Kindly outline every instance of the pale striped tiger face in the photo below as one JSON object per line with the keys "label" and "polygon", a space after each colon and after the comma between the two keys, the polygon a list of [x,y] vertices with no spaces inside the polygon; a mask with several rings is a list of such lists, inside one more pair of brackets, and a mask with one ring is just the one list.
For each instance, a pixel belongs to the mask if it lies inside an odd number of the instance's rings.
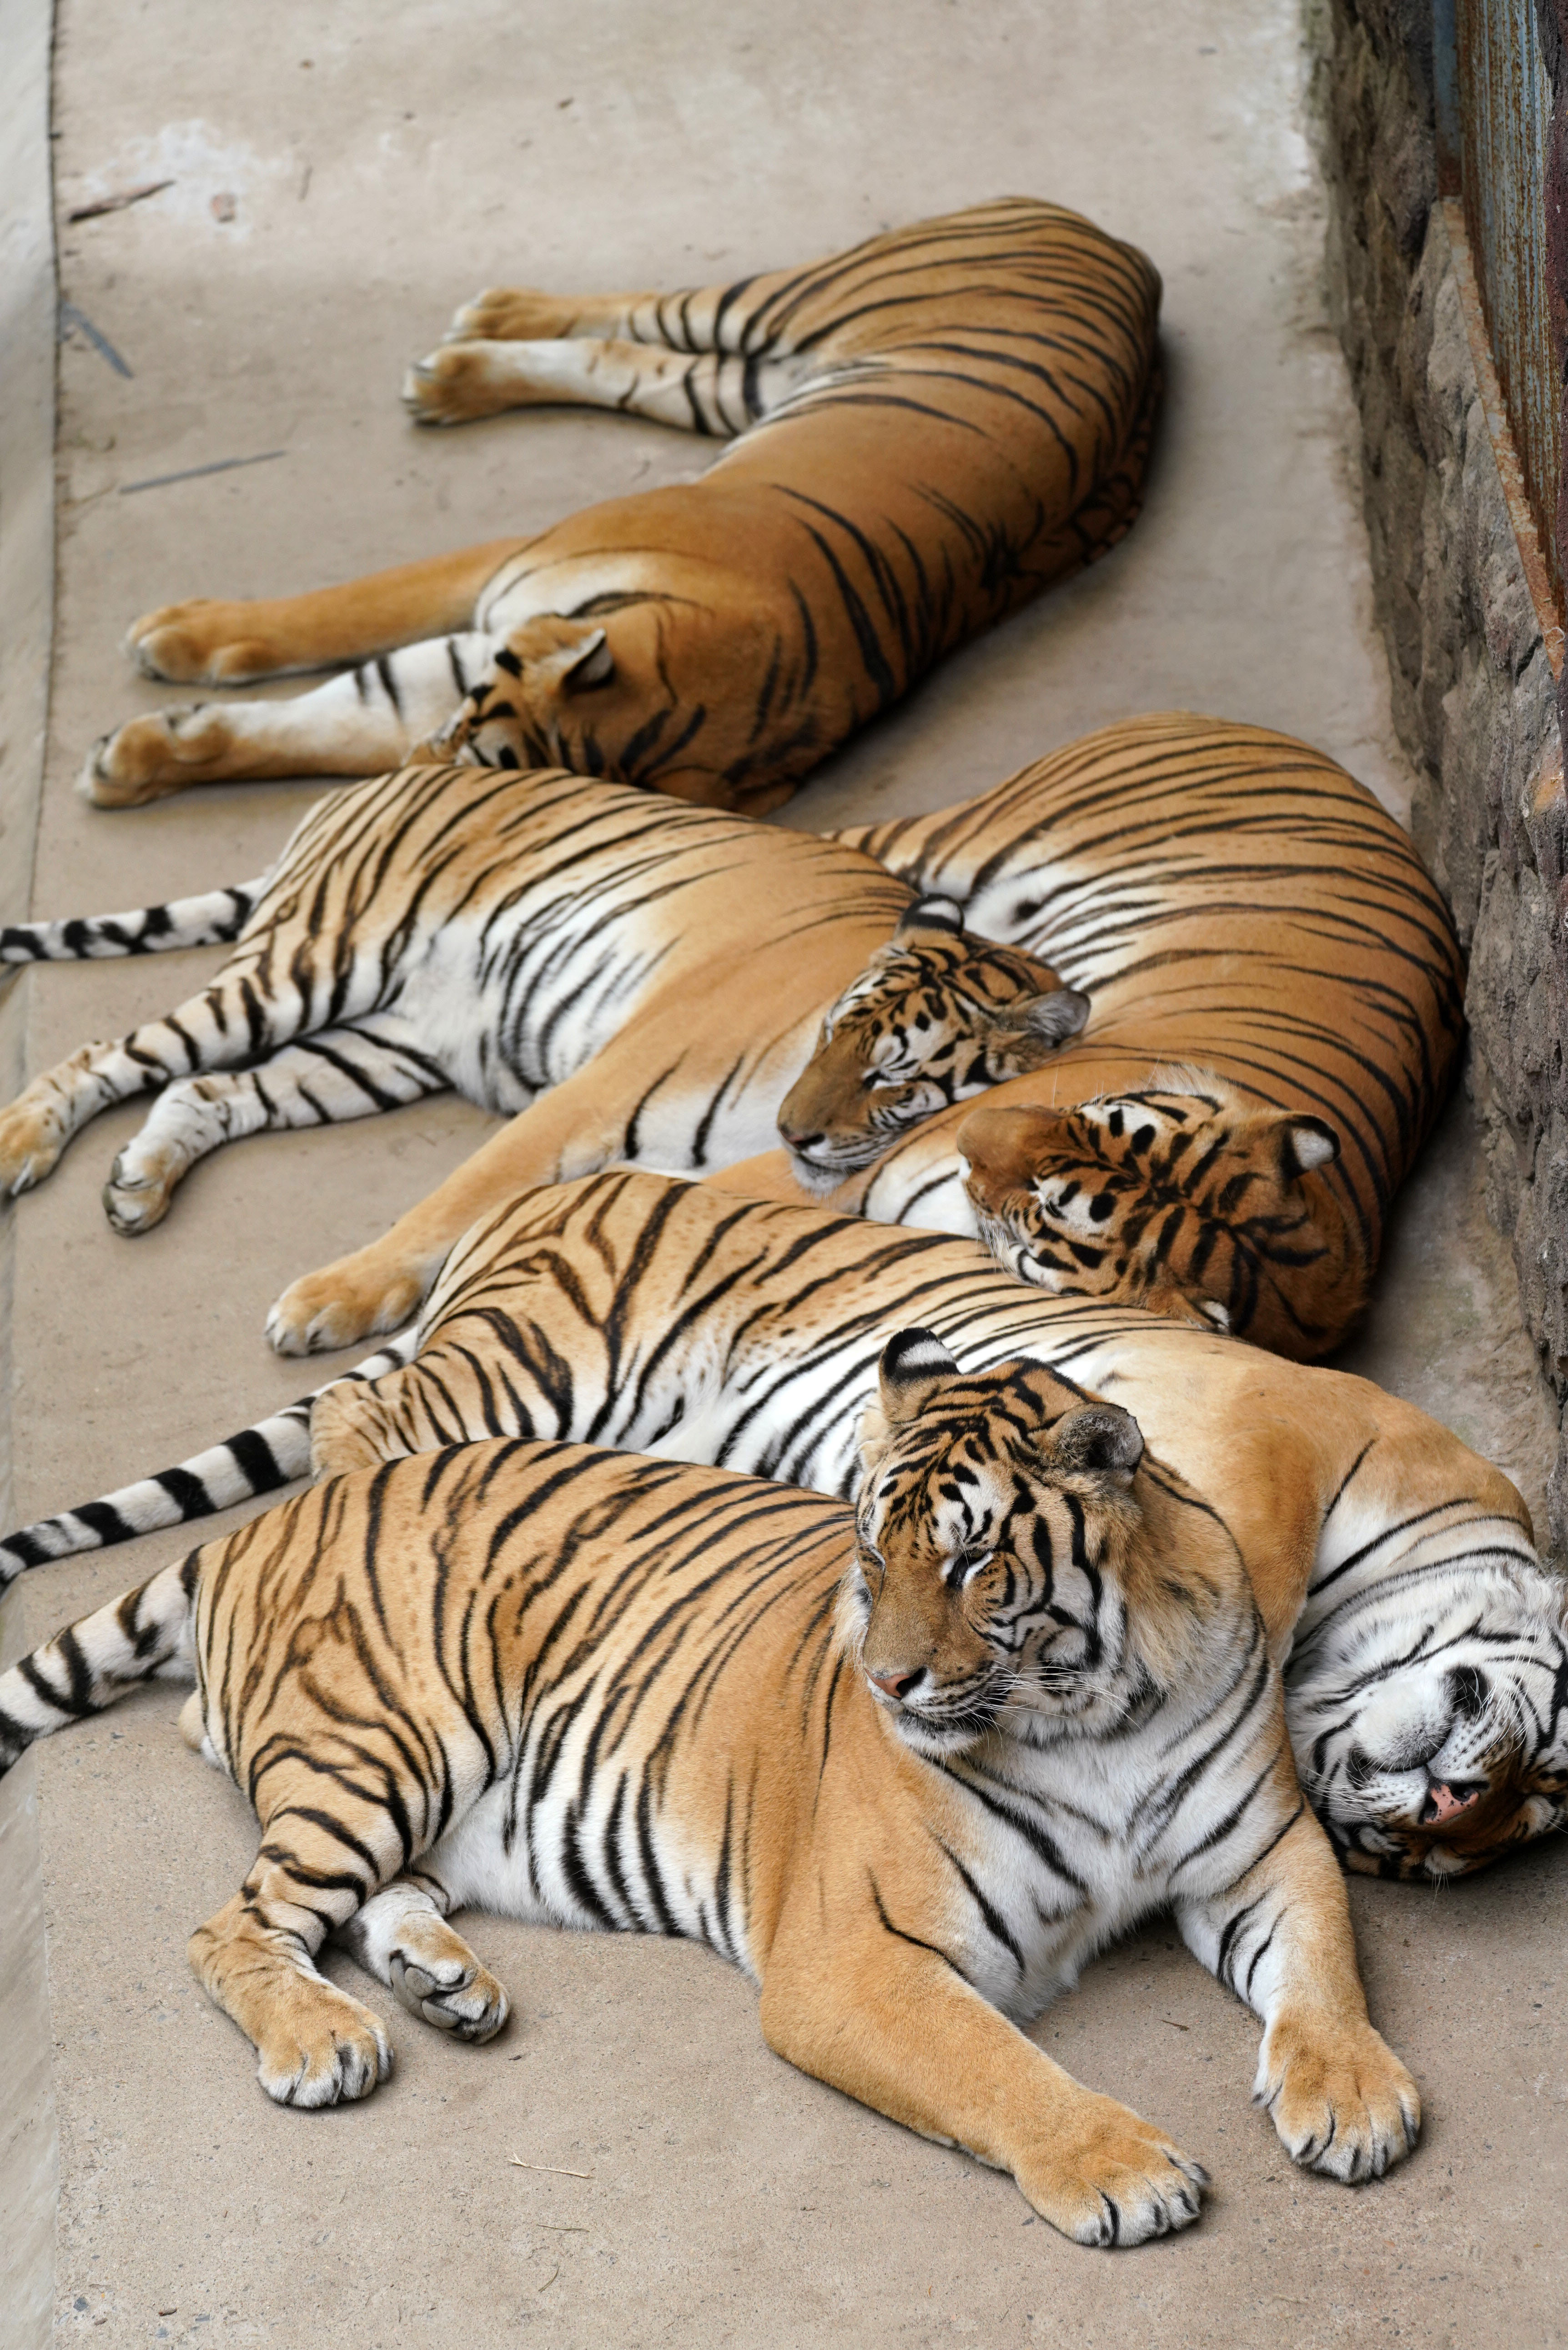
{"label": "pale striped tiger face", "polygon": [[1010,1731],[1026,1738],[1092,1731],[1110,1718],[1125,1718],[1143,1678],[1121,1567],[1139,1515],[1130,1490],[1144,1444],[1135,1419],[1115,1406],[1085,1402],[1043,1366],[1018,1363],[968,1380],[932,1333],[909,1329],[890,1341],[880,1360],[881,1409],[866,1415],[855,1558],[840,1597],[839,1635],[900,1735],[914,1751],[932,1758],[962,1751],[1006,1717]]}
{"label": "pale striped tiger face", "polygon": [[1568,1819],[1568,1657],[1562,1591],[1528,1567],[1505,1576],[1474,1556],[1401,1577],[1384,1596],[1369,1596],[1343,1669],[1293,1700],[1292,1723],[1303,1786],[1350,1867],[1385,1876],[1430,1880],[1466,1874],[1488,1864],[1511,1845],[1529,1842]]}
{"label": "pale striped tiger face", "polygon": [[1018,1278],[1061,1295],[1085,1295],[1146,1306],[1303,1357],[1323,1350],[1319,1330],[1342,1329],[1362,1303],[1363,1260],[1349,1258],[1328,1202],[1305,1179],[1339,1155],[1339,1137],[1324,1121],[1309,1115],[1259,1108],[1203,1073],[1181,1072],[1175,1088],[1156,1073],[1147,1090],[1064,1107],[980,1108],[961,1125],[955,1140],[980,1233],[998,1261]]}
{"label": "pale striped tiger face", "polygon": [[828,1009],[813,1057],[779,1108],[779,1131],[806,1184],[830,1184],[874,1161],[909,1129],[950,1105],[1044,1065],[1064,1042],[1081,1032],[1089,1012],[1088,997],[1064,985],[1054,969],[1030,954],[968,936],[954,901],[929,897],[909,909],[890,942]]}

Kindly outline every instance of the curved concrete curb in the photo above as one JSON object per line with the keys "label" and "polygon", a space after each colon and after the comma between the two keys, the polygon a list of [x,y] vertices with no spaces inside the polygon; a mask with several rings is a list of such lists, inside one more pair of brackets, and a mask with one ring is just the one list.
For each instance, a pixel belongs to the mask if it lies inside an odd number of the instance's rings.
{"label": "curved concrete curb", "polygon": [[[52,33],[52,0],[0,0],[0,922],[25,918],[28,906],[43,771],[53,605],[56,288],[48,136]],[[0,1783],[0,2350],[39,2350],[51,2333],[57,2157],[34,1768],[28,1761]],[[10,1523],[11,1317],[14,1224],[8,1213],[0,1226],[0,1516]],[[22,1082],[21,987],[13,985],[0,1003],[0,1098],[8,1098]],[[0,1663],[18,1648],[14,1611],[0,1607]]]}

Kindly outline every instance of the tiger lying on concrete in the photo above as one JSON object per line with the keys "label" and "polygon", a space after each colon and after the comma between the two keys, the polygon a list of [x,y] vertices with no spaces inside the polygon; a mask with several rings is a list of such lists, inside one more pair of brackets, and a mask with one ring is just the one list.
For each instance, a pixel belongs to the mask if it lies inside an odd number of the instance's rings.
{"label": "tiger lying on concrete", "polygon": [[[200,995],[114,1043],[86,1045],[0,1112],[0,1191],[29,1189],[49,1171],[72,1134],[109,1104],[164,1086],[141,1130],[117,1157],[103,1197],[110,1223],[130,1235],[156,1225],[190,1166],[224,1143],[257,1131],[366,1117],[454,1086],[514,1121],[397,1228],[411,1260],[395,1290],[379,1292],[370,1321],[398,1323],[414,1310],[456,1233],[495,1198],[624,1158],[695,1169],[758,1150],[773,1135],[778,1102],[805,1060],[825,1002],[910,907],[914,893],[868,856],[830,841],[554,770],[511,774],[419,764],[317,802],[263,879],[136,914],[0,930],[0,962],[119,954],[234,940],[228,964]],[[1088,1001],[1030,958],[1033,988],[1001,1066],[1029,1067],[1084,1024]],[[331,1344],[338,1329],[326,1319],[311,1341]]]}
{"label": "tiger lying on concrete", "polygon": [[546,401],[609,406],[737,442],[702,478],[592,506],[532,538],[508,537],[311,594],[261,602],[195,601],[158,608],[133,625],[128,646],[146,674],[176,681],[217,684],[358,664],[299,699],[194,708],[135,718],[96,746],[82,784],[99,805],[126,806],[217,777],[372,774],[404,763],[431,736],[483,765],[556,765],[759,816],[776,806],[845,737],[898,700],[945,655],[1116,542],[1137,514],[1157,391],[1158,276],[1144,255],[1062,207],[1014,198],[917,224],[814,265],[684,294],[567,296],[497,290],[459,313],[453,338],[412,372],[406,396],[417,420],[442,423]]}
{"label": "tiger lying on concrete", "polygon": [[[1063,1295],[1104,1295],[1190,1315],[1305,1360],[1333,1350],[1358,1317],[1379,1254],[1387,1209],[1447,1093],[1463,1031],[1463,963],[1449,912],[1404,832],[1361,785],[1319,752],[1263,729],[1170,712],[1127,721],[1065,747],[965,805],[843,832],[931,899],[950,900],[950,924],[885,948],[828,1011],[815,1055],[779,1111],[786,1148],[712,1178],[745,1195],[815,1201],[884,1221],[981,1235],[1012,1272]],[[998,1086],[971,1112],[971,1056],[987,1022],[971,972],[993,937],[1042,954],[1094,1003],[1090,1023],[1048,1066]]]}
{"label": "tiger lying on concrete", "polygon": [[1106,1940],[1168,1905],[1193,1952],[1264,2021],[1254,2092],[1293,2160],[1347,2182],[1381,2174],[1414,2147],[1421,2116],[1417,2085],[1367,2020],[1342,1877],[1295,1783],[1276,1674],[1235,1544],[1203,1501],[1146,1450],[1135,1419],[1024,1363],[967,1380],[929,1332],[905,1331],[885,1349],[857,1509],[739,1476],[571,1446],[483,1443],[332,1482],[168,1568],[0,1676],[0,1769],[28,1743],[157,1675],[196,1679],[188,1735],[250,1795],[263,1838],[245,1886],[191,1938],[194,1971],[257,2048],[261,2085],[280,2103],[318,2106],[369,2094],[392,2065],[381,2019],[320,1974],[316,1956],[334,1930],[417,2018],[481,2041],[505,2022],[507,1995],[447,1920],[469,1905],[565,1926],[680,1934],[707,1942],[758,1982],[763,2033],[778,2054],[887,2115],[1011,2172],[1035,2211],[1081,2243],[1126,2246],[1192,2222],[1208,2174],[1155,2126],[1065,2074],[1019,2031]]}
{"label": "tiger lying on concrete", "polygon": [[1013,1282],[972,1242],[892,1231],[817,1211],[735,1201],[709,1187],[628,1170],[612,1170],[521,1200],[470,1232],[446,1265],[416,1332],[305,1402],[169,1471],[13,1536],[0,1549],[0,1584],[46,1560],[202,1515],[306,1473],[311,1457],[328,1474],[493,1434],[563,1438],[710,1462],[844,1495],[855,1486],[857,1425],[874,1396],[879,1350],[912,1315],[936,1333],[969,1375],[1024,1355],[1049,1365],[1059,1379],[1130,1409],[1157,1449],[1227,1527],[1250,1573],[1275,1655],[1288,1660],[1286,1711],[1303,1786],[1350,1866],[1429,1880],[1465,1872],[1561,1824],[1568,1811],[1568,1660],[1562,1593],[1538,1569],[1527,1509],[1511,1482],[1426,1415],[1358,1378],[1287,1363],[1192,1326],[1096,1302],[1051,1299]]}
{"label": "tiger lying on concrete", "polygon": [[[1462,1024],[1459,956],[1444,906],[1397,827],[1340,767],[1284,736],[1169,713],[1103,730],[957,808],[874,836],[900,862],[940,864],[1002,946],[953,938],[952,919],[859,848],[546,771],[511,775],[417,767],[338,794],[312,808],[265,881],[107,920],[25,924],[0,932],[0,962],[124,953],[234,937],[230,966],[200,997],[114,1045],[86,1046],[0,1113],[0,1190],[21,1191],[47,1172],[69,1135],[108,1102],[171,1082],[111,1174],[105,1206],[122,1232],[150,1229],[193,1160],[241,1134],[368,1115],[452,1084],[514,1120],[379,1240],[291,1285],[268,1326],[285,1353],[340,1345],[407,1318],[466,1226],[527,1189],[624,1158],[670,1169],[718,1168],[763,1149],[832,999],[871,966],[854,1013],[829,1013],[832,1084],[881,1117],[889,1040],[940,1065],[928,1083],[898,1087],[898,1112],[961,1101],[894,1147],[846,1202],[883,1219],[973,1232],[950,1129],[969,1092],[997,1078],[1002,1104],[1033,1087],[1065,1101],[1146,1081],[1152,1064],[1185,1055],[1223,1073],[1231,1151],[1223,1181],[1201,1156],[1173,1170],[1168,1151],[1119,1170],[1111,1223],[1008,1261],[1056,1289],[1106,1294],[1191,1311],[1302,1356],[1333,1344],[1359,1310],[1388,1202],[1444,1095]],[[764,1158],[723,1180],[764,1193],[780,1177]],[[836,1057],[846,1045],[863,1076],[851,1087]],[[950,1020],[973,1042],[938,1054]]]}

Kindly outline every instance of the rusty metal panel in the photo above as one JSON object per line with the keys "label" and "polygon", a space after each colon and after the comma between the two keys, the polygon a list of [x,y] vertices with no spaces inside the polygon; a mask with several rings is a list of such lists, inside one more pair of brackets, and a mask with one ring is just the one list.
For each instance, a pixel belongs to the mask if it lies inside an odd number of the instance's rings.
{"label": "rusty metal panel", "polygon": [[1564,589],[1555,525],[1562,459],[1558,392],[1550,334],[1546,243],[1546,171],[1552,98],[1532,0],[1455,0],[1455,51],[1463,208],[1488,334],[1529,504],[1559,608]]}

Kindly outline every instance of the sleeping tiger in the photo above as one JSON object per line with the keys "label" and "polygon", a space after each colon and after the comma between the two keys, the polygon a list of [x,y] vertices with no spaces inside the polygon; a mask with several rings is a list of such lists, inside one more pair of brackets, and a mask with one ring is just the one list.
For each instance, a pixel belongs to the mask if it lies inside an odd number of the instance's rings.
{"label": "sleeping tiger", "polygon": [[[1233,1329],[1303,1356],[1333,1344],[1357,1312],[1388,1202],[1445,1090],[1462,1021],[1459,955],[1443,904],[1394,822],[1334,764],[1282,736],[1172,714],[1107,728],[912,830],[919,843],[962,841],[945,856],[999,945],[954,932],[955,912],[856,848],[564,775],[415,767],[318,803],[263,883],[106,920],[26,924],[0,932],[0,962],[130,952],[236,937],[231,965],[201,997],[115,1045],[87,1046],[0,1113],[0,1190],[38,1181],[72,1132],[106,1103],[171,1081],[111,1175],[105,1206],[122,1232],[150,1229],[197,1157],[258,1128],[364,1116],[450,1085],[519,1117],[379,1240],[290,1286],[268,1326],[285,1353],[340,1345],[407,1318],[467,1224],[527,1189],[624,1157],[670,1169],[718,1168],[761,1149],[799,1093],[817,1023],[852,1063],[888,1077],[881,1003],[928,1076],[906,1087],[853,1085],[862,1119],[880,1118],[890,1089],[919,1114],[1002,1078],[996,1101],[1053,1088],[1066,1101],[1137,1078],[1171,1054],[1207,1054],[1242,1105],[1228,1135],[1236,1177],[1210,1182],[1200,1160],[1177,1171],[1198,1199],[1190,1220],[1173,1222],[1169,1160],[1152,1159],[1115,1189],[1115,1219],[1076,1243],[1073,1270],[1039,1247],[1017,1253],[1013,1269],[1064,1289],[1104,1293],[1108,1263],[1131,1301],[1229,1314]],[[943,1115],[891,1149],[852,1203],[888,1220],[975,1230]],[[1345,1137],[1343,1161],[1288,1180],[1284,1169]],[[777,1174],[759,1159],[725,1181],[766,1192]]]}
{"label": "sleeping tiger", "polygon": [[[811,836],[557,771],[515,773],[420,764],[317,801],[262,880],[116,918],[22,925],[0,931],[0,962],[132,953],[231,940],[229,962],[202,993],[114,1043],[87,1045],[0,1112],[0,1192],[26,1191],[47,1176],[72,1135],[107,1105],[164,1086],[139,1134],[117,1156],[103,1197],[111,1225],[129,1235],[156,1225],[190,1166],[224,1143],[257,1131],[366,1117],[453,1086],[514,1122],[396,1229],[405,1263],[399,1285],[379,1294],[370,1323],[400,1322],[414,1309],[458,1232],[495,1198],[625,1158],[690,1169],[736,1158],[769,1140],[780,1098],[805,1059],[824,1003],[911,904],[912,891],[864,853]],[[1088,1001],[1031,963],[1044,993],[1033,1009],[1026,1066],[1083,1024]],[[358,1336],[364,1321],[326,1317],[311,1335],[316,1345]]]}
{"label": "sleeping tiger", "polygon": [[194,601],[159,608],[132,626],[128,646],[144,673],[178,682],[223,683],[358,664],[296,701],[204,705],[136,718],[98,743],[82,779],[89,798],[126,806],[217,777],[373,774],[406,762],[429,737],[483,765],[560,766],[756,815],[776,806],[837,743],[906,692],[945,655],[1116,542],[1137,516],[1156,400],[1158,276],[1143,255],[1060,206],[1012,198],[883,235],[818,264],[681,294],[571,296],[494,290],[459,313],[452,338],[412,372],[405,394],[416,420],[440,424],[548,401],[611,406],[705,434],[740,437],[701,479],[595,505],[532,538],[509,537],[307,595],[263,602]]}
{"label": "sleeping tiger", "polygon": [[[1179,713],[1125,721],[1054,754],[969,803],[836,836],[875,855],[923,893],[928,926],[906,925],[829,1009],[812,1060],[780,1107],[785,1148],[712,1178],[745,1195],[824,1202],[885,1221],[981,1235],[1010,1270],[1061,1295],[1105,1295],[1206,1321],[1303,1360],[1332,1351],[1361,1313],[1390,1203],[1447,1093],[1463,1031],[1463,963],[1449,912],[1405,834],[1361,785],[1319,752],[1265,730]],[[982,1110],[963,1106],[987,1086],[982,1050],[996,1016],[974,982],[994,938],[1036,951],[1093,1001],[1093,1018],[1049,1064],[990,1089]],[[945,928],[929,923],[931,900],[948,901]]]}
{"label": "sleeping tiger", "polygon": [[1367,2020],[1343,1882],[1293,1775],[1275,1671],[1233,1543],[1199,1498],[1146,1450],[1136,1419],[1023,1363],[968,1380],[926,1331],[888,1344],[857,1508],[722,1472],[581,1448],[491,1441],[332,1482],[164,1570],[0,1676],[0,1769],[33,1741],[156,1675],[196,1679],[187,1733],[252,1799],[263,1840],[245,1885],[190,1940],[197,1977],[256,2047],[261,2085],[277,2102],[314,2107],[367,2095],[392,2065],[385,2025],[315,1963],[331,1932],[422,2022],[481,2041],[504,2023],[507,1996],[448,1920],[469,1905],[568,1927],[676,1933],[707,1942],[758,1982],[763,2033],[779,2054],[890,2116],[1010,2171],[1036,2212],[1079,2242],[1124,2246],[1191,2223],[1208,2175],[1157,2128],[1066,2074],[1019,2030],[1118,1931],[1168,1905],[1193,1952],[1264,2022],[1254,2093],[1293,2160],[1346,2182],[1380,2175],[1414,2147],[1421,2116],[1417,2085]]}
{"label": "sleeping tiger", "polygon": [[893,1231],[818,1211],[736,1201],[708,1186],[624,1170],[524,1197],[472,1231],[449,1260],[416,1331],[304,1402],[166,1471],[19,1533],[0,1546],[0,1584],[45,1561],[205,1514],[304,1474],[312,1461],[328,1474],[497,1434],[587,1441],[723,1466],[845,1496],[854,1490],[859,1415],[875,1399],[877,1356],[890,1336],[917,1315],[971,1376],[1023,1355],[1049,1365],[1059,1380],[1131,1409],[1156,1448],[1224,1523],[1248,1567],[1275,1655],[1288,1660],[1287,1713],[1301,1782],[1349,1866],[1430,1880],[1465,1873],[1568,1817],[1568,1657],[1562,1592],[1538,1568],[1527,1509],[1511,1482],[1422,1412],[1353,1377],[1281,1361],[1192,1326],[1096,1302],[1051,1299],[1010,1280],[973,1242]]}
{"label": "sleeping tiger", "polygon": [[[1069,1096],[1064,1106],[980,1106],[951,1139],[974,1230],[1009,1272],[1058,1295],[1099,1295],[1219,1327],[1298,1358],[1325,1352],[1354,1325],[1364,1308],[1373,1263],[1334,1191],[1304,1179],[1339,1156],[1338,1132],[1319,1117],[1259,1105],[1208,1071],[1157,1068],[1137,1090],[1076,1103],[1072,1062],[1053,1071]],[[923,898],[825,1016],[815,1055],[781,1105],[778,1123],[804,1192],[824,1196],[939,1112],[1024,1074],[1019,1045],[1027,1036],[1047,969],[1028,956],[970,936],[955,902]],[[767,1193],[779,1188],[750,1168],[735,1185]]]}

